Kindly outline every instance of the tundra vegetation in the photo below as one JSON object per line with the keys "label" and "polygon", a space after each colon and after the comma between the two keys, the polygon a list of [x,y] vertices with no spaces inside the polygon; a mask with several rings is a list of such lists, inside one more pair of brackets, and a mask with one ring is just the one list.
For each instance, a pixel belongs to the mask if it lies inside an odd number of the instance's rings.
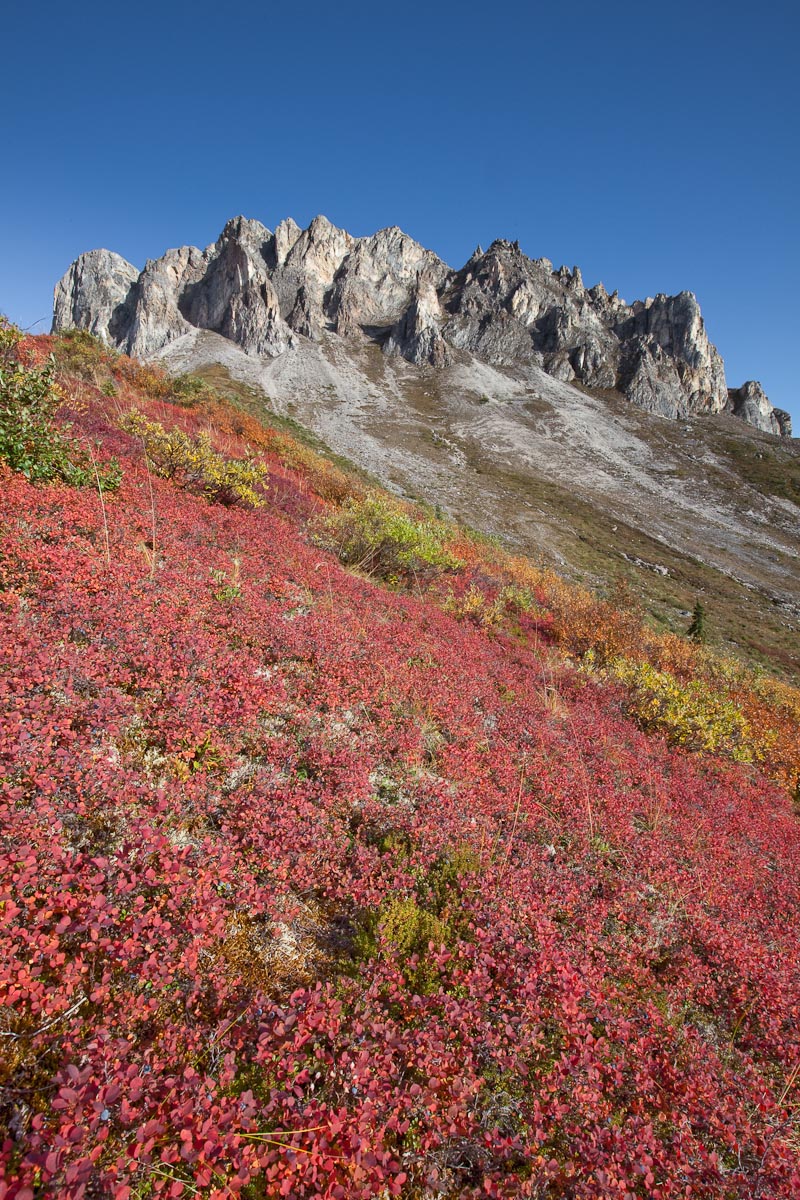
{"label": "tundra vegetation", "polygon": [[42,390],[52,446],[92,446],[94,487],[62,470],[38,475],[13,448],[0,463],[0,912],[0,1200],[46,1197],[486,1197],[787,1199],[800,1194],[798,963],[800,957],[799,692],[689,639],[652,632],[631,606],[616,606],[423,511],[379,492],[282,430],[267,427],[205,388],[115,355],[87,336],[21,338],[6,327],[0,409],[16,413],[28,388]]}

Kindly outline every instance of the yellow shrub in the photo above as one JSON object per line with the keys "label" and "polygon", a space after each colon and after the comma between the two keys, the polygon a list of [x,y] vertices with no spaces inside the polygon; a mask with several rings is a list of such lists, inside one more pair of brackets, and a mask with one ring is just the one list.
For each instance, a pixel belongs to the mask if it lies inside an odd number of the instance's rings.
{"label": "yellow shrub", "polygon": [[753,743],[750,727],[740,708],[706,681],[701,679],[682,681],[668,671],[658,670],[649,663],[617,658],[608,663],[609,674],[627,686],[630,692],[630,710],[642,729],[663,732],[670,742],[692,749],[727,753],[737,761],[751,762],[760,757]]}
{"label": "yellow shrub", "polygon": [[473,583],[463,595],[457,596],[452,591],[448,592],[442,603],[443,610],[460,620],[469,620],[485,629],[491,629],[500,624],[505,614],[506,607],[503,601],[502,593],[492,600]]}
{"label": "yellow shrub", "polygon": [[149,466],[155,473],[172,480],[188,490],[197,492],[209,500],[227,505],[243,504],[252,507],[262,506],[265,500],[258,489],[264,487],[267,474],[265,464],[251,459],[238,460],[228,458],[213,449],[209,436],[201,432],[195,439],[179,429],[166,430],[159,422],[150,420],[134,409],[123,420],[122,427],[142,440]]}

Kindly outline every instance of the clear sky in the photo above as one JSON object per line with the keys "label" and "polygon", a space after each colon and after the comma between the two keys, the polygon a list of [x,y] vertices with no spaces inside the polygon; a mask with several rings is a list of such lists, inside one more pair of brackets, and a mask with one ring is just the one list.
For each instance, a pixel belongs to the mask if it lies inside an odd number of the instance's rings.
{"label": "clear sky", "polygon": [[53,284],[81,251],[103,245],[140,266],[172,245],[213,242],[227,218],[242,212],[272,227],[289,214],[304,225],[319,211],[357,235],[396,223],[455,267],[496,236],[519,240],[526,253],[581,267],[587,286],[601,280],[628,300],[689,289],[698,295],[711,337],[725,358],[729,386],[755,377],[800,426],[800,393],[795,362],[798,349],[800,130],[800,9],[794,0],[698,0],[523,3],[509,0],[407,0],[403,4],[210,2],[45,3],[4,11],[0,159],[0,309],[21,324],[49,328]]}

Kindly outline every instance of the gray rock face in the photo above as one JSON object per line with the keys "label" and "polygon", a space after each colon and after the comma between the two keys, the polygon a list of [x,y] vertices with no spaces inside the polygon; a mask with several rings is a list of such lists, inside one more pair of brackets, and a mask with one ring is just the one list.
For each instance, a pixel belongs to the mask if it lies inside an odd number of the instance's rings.
{"label": "gray rock face", "polygon": [[417,282],[423,274],[435,292],[452,273],[432,252],[426,250],[397,227],[380,231],[372,237],[360,240],[346,257],[337,272],[325,309],[338,334],[352,334],[362,327],[385,328],[398,322],[416,298]]}
{"label": "gray rock face", "polygon": [[147,358],[189,330],[191,326],[182,315],[179,308],[179,298],[183,289],[202,278],[205,268],[205,256],[194,247],[185,247],[178,250],[169,250],[159,260],[149,260],[130,292],[124,304],[115,315],[116,342],[121,349],[134,356]]}
{"label": "gray rock face", "polygon": [[[723,410],[727,403],[727,390],[721,357],[708,340],[697,300],[692,293],[684,292],[674,297],[661,296],[634,304],[629,315],[615,326],[615,331],[633,364],[633,377],[652,379],[654,386],[655,411],[661,411],[665,416],[681,417],[690,413],[715,413]],[[636,403],[635,384],[622,388]]]}
{"label": "gray rock face", "polygon": [[274,358],[297,346],[299,338],[373,339],[390,355],[439,368],[463,351],[497,367],[538,366],[559,380],[616,391],[641,408],[670,418],[727,411],[763,431],[790,436],[789,415],[773,408],[757,383],[728,391],[722,360],[708,338],[697,300],[689,291],[628,304],[599,284],[587,290],[578,267],[554,269],[549,259],[527,259],[516,242],[496,241],[485,252],[479,247],[460,271],[453,270],[395,226],[365,238],[355,238],[320,215],[303,231],[291,218],[281,222],[273,234],[259,222],[238,217],[228,222],[216,243],[204,250],[185,246],[147,263],[141,274],[121,257],[101,249],[80,256],[55,288],[53,329],[86,328],[128,353],[147,359],[193,329],[207,329],[226,337],[254,356]]}
{"label": "gray rock face", "polygon": [[760,383],[756,381],[748,381],[737,389],[729,389],[727,410],[758,429],[783,436],[791,437],[791,418],[788,413],[771,405]]}
{"label": "gray rock face", "polygon": [[[333,225],[323,216],[317,216],[305,231],[301,232],[292,243],[282,263],[278,264],[278,254],[275,255],[276,265],[272,273],[272,282],[279,300],[281,313],[290,325],[305,336],[316,337],[326,328],[324,306],[325,298],[343,261],[357,242],[351,235]],[[292,221],[288,231],[287,244],[294,233],[295,225]]]}
{"label": "gray rock face", "polygon": [[450,350],[441,332],[443,315],[436,287],[436,271],[420,274],[413,292],[413,298],[408,308],[395,324],[383,348],[387,355],[400,355],[420,365],[426,363],[438,367],[446,366],[453,360]]}
{"label": "gray rock face", "polygon": [[531,261],[521,253],[517,244],[496,241],[485,254],[474,256],[450,286],[446,304],[453,318],[444,331],[447,339],[495,363],[508,365],[515,360],[538,357],[547,371],[563,381],[575,380],[595,388],[617,388],[638,406],[671,418],[693,413],[721,411],[728,402],[722,360],[708,340],[697,301],[690,292],[674,297],[661,296],[628,306],[615,295],[609,296],[601,284],[587,291],[578,268],[553,270],[549,260]]}
{"label": "gray rock face", "polygon": [[185,275],[178,303],[181,315],[190,327],[208,329],[219,333],[240,345],[247,353],[275,357],[296,343],[293,333],[282,319],[278,297],[272,285],[267,267],[267,257],[271,247],[272,234],[259,222],[236,218],[226,225],[211,253],[203,256],[204,273],[189,282]]}
{"label": "gray rock face", "polygon": [[273,261],[271,265],[275,267],[283,266],[290,251],[301,235],[303,231],[291,217],[280,222],[275,231],[273,246]]}
{"label": "gray rock face", "polygon": [[79,328],[87,330],[106,342],[114,344],[119,340],[109,328],[116,312],[125,302],[132,287],[140,276],[138,270],[119,255],[109,251],[100,249],[83,254],[74,262],[55,288],[53,329]]}

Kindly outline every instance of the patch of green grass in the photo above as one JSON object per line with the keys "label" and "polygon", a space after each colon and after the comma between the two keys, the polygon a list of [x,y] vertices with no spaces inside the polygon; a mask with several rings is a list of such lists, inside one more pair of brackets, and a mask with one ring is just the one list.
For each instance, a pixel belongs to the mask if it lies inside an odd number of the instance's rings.
{"label": "patch of green grass", "polygon": [[790,501],[800,507],[800,457],[793,448],[777,443],[775,449],[761,442],[754,443],[726,437],[722,442],[722,448],[741,478],[761,492]]}

